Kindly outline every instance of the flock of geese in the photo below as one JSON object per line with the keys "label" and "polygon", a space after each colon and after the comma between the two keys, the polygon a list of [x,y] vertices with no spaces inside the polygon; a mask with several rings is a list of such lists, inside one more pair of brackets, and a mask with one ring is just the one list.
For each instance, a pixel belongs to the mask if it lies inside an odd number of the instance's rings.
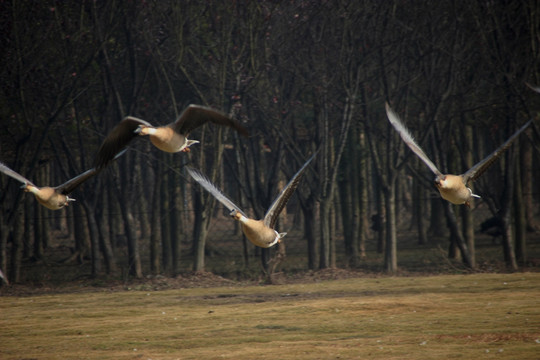
{"label": "flock of geese", "polygon": [[[148,135],[152,144],[160,150],[171,153],[190,151],[190,147],[200,141],[188,139],[189,133],[207,123],[211,123],[232,128],[242,135],[248,137],[248,130],[225,114],[213,109],[198,105],[190,105],[182,113],[175,122],[162,126],[156,127],[145,121],[131,116],[124,118],[107,136],[99,148],[92,168],[61,185],[54,187],[39,187],[29,180],[0,162],[0,171],[23,184],[24,191],[33,193],[40,204],[52,210],[62,209],[75,199],[68,196],[80,185],[97,174],[108,165],[122,155],[131,141],[140,136]],[[442,198],[454,204],[464,204],[469,207],[471,198],[478,198],[467,185],[469,181],[474,181],[508,149],[513,141],[529,126],[532,120],[529,121],[519,129],[495,151],[461,175],[443,174],[418,145],[397,114],[386,103],[386,113],[389,121],[409,148],[422,160],[435,175],[435,184]],[[274,228],[277,218],[296,189],[305,170],[316,155],[318,150],[306,162],[293,177],[273,202],[262,220],[257,220],[250,218],[212,183],[203,173],[196,169],[187,167],[190,176],[227,208],[231,211],[230,216],[240,222],[243,232],[250,242],[259,247],[268,248],[281,241],[286,233],[278,233]],[[540,92],[540,89],[529,85],[535,91]],[[6,280],[0,270],[0,278]]]}

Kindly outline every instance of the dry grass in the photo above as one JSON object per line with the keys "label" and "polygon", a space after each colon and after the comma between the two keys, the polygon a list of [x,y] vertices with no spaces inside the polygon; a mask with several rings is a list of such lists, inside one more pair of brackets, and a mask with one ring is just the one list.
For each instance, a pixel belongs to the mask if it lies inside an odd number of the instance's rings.
{"label": "dry grass", "polygon": [[400,277],[362,278],[306,284],[182,289],[161,291],[94,292],[16,297],[10,296],[0,297],[0,358],[5,359],[354,359],[367,358],[400,359],[538,359],[540,352],[540,273],[520,273],[516,274],[483,274],[422,277]]}

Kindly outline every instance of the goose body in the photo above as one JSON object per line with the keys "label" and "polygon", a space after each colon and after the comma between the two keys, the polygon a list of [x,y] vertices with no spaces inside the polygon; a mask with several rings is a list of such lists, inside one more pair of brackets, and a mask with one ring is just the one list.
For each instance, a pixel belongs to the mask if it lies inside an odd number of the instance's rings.
{"label": "goose body", "polygon": [[529,126],[532,120],[530,120],[513,134],[509,139],[493,152],[485,158],[476,164],[466,172],[460,175],[443,174],[416,143],[408,130],[401,121],[398,115],[386,103],[386,110],[387,116],[391,124],[397,131],[402,139],[406,144],[430,169],[435,175],[435,184],[440,193],[442,198],[456,205],[464,204],[469,207],[472,198],[480,198],[480,196],[473,194],[472,190],[467,186],[468,182],[476,180],[481,175],[509,148],[511,144],[518,136],[523,131]]}
{"label": "goose body", "polygon": [[187,167],[188,172],[191,176],[196,181],[219,201],[231,211],[231,216],[236,220],[240,222],[244,234],[249,241],[255,245],[263,248],[267,248],[271,247],[280,241],[287,233],[278,233],[274,228],[277,218],[296,189],[299,183],[301,176],[315,155],[315,152],[293,177],[273,202],[262,220],[250,219],[244,212],[227,197],[203,174],[198,170]]}
{"label": "goose body", "polygon": [[[171,127],[166,126],[162,127],[155,128],[147,127],[141,127],[139,135],[149,135],[150,140],[153,145],[159,149],[165,152],[173,153],[182,151],[187,152],[189,151],[188,141],[187,137],[175,132]],[[193,141],[190,145],[199,142],[197,141]]]}
{"label": "goose body", "polygon": [[199,141],[187,139],[190,132],[203,125],[208,122],[233,128],[241,134],[247,136],[248,132],[244,127],[226,115],[218,111],[203,106],[191,104],[185,109],[175,122],[169,124],[164,126],[155,127],[146,121],[132,116],[127,116],[107,135],[100,148],[96,157],[95,167],[100,168],[106,165],[116,154],[127,146],[135,137],[148,135],[152,144],[159,149],[165,152],[173,153],[180,152],[190,152],[189,146],[200,142]]}

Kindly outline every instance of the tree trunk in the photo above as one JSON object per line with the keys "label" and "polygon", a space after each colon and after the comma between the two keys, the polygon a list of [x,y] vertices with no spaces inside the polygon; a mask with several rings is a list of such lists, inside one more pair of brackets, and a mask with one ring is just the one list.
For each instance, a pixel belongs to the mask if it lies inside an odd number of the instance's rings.
{"label": "tree trunk", "polygon": [[[445,204],[440,201],[440,197],[436,198],[430,199],[431,205],[430,220],[430,224],[428,233],[432,236],[439,237],[444,237],[447,233],[444,221],[445,215]],[[427,189],[426,188],[426,193],[429,193]]]}
{"label": "tree trunk", "polygon": [[330,268],[336,268],[336,246],[335,235],[337,226],[336,223],[336,216],[338,205],[333,202],[330,211],[329,220],[329,230],[330,252]]}
{"label": "tree trunk", "polygon": [[199,191],[194,194],[194,214],[195,216],[193,228],[193,240],[194,258],[193,271],[203,271],[205,268],[205,249],[207,232],[206,219],[206,211],[202,211],[202,193]]}
{"label": "tree trunk", "polygon": [[[170,218],[168,215],[170,208],[170,190],[168,186],[161,185],[161,191],[160,210],[161,214],[160,218],[161,222],[161,231],[162,253],[162,262],[163,270],[167,272],[172,270],[172,244],[170,226]],[[167,184],[168,174],[164,173],[159,176],[163,184]],[[164,159],[164,154],[162,154],[162,159]]]}
{"label": "tree trunk", "polygon": [[320,207],[320,222],[319,220],[321,237],[320,246],[320,251],[319,268],[322,269],[329,268],[330,266],[330,216],[330,212],[331,202],[327,201],[322,201]]}
{"label": "tree trunk", "polygon": [[360,258],[363,259],[366,257],[366,243],[369,226],[368,215],[369,206],[368,191],[369,184],[368,177],[368,168],[366,139],[363,130],[361,130],[358,138],[359,140],[359,153],[357,167],[359,170],[358,199],[356,207],[358,212],[357,216],[358,220],[357,232],[358,236],[358,250]]}
{"label": "tree trunk", "polygon": [[[95,217],[95,212],[91,208],[86,205],[84,205],[90,238],[91,244],[91,253],[92,273],[92,277],[96,277],[101,271],[100,246],[100,239],[98,226]],[[79,219],[79,221],[83,222],[83,219]],[[84,200],[81,202],[84,203]]]}
{"label": "tree trunk", "polygon": [[21,278],[22,253],[23,249],[22,240],[24,233],[24,217],[22,213],[18,212],[15,216],[13,227],[13,232],[11,252],[10,283],[16,283],[20,282]]}
{"label": "tree trunk", "polygon": [[34,239],[35,230],[34,223],[36,218],[34,214],[32,201],[35,202],[35,199],[32,199],[31,196],[24,196],[24,206],[25,226],[24,243],[23,258],[27,259],[31,257],[33,252],[32,245],[35,244]]}
{"label": "tree trunk", "polygon": [[175,172],[169,172],[168,176],[169,182],[169,193],[170,197],[169,208],[169,226],[171,246],[171,256],[172,264],[171,273],[174,275],[178,274],[180,270],[181,242],[182,237],[180,231],[181,227],[179,226],[180,218],[177,203],[179,196],[179,187],[178,189],[179,179]]}
{"label": "tree trunk", "polygon": [[160,252],[160,245],[162,238],[161,234],[160,213],[161,207],[160,202],[161,198],[160,196],[161,192],[162,182],[157,180],[153,188],[152,204],[151,208],[154,210],[151,213],[150,242],[150,264],[151,272],[156,275],[160,273],[161,269]]}
{"label": "tree trunk", "polygon": [[[462,213],[461,213],[463,232],[467,245],[470,257],[471,265],[472,269],[476,267],[475,250],[474,218],[473,213],[469,208],[462,208]],[[473,133],[471,125],[465,125],[464,130],[464,141],[466,146],[462,147],[465,149],[464,159],[465,161],[464,168],[469,169],[474,165],[473,162],[472,149],[473,151]],[[471,208],[474,207],[474,199],[471,204]],[[473,185],[469,184],[471,186]]]}
{"label": "tree trunk", "polygon": [[385,190],[385,202],[386,224],[386,233],[385,266],[385,272],[392,274],[398,271],[397,259],[397,223],[396,214],[395,191],[395,176],[390,181],[389,185]]}
{"label": "tree trunk", "polygon": [[377,207],[378,213],[374,215],[373,219],[375,223],[374,225],[378,228],[377,233],[377,252],[380,254],[384,253],[386,248],[386,241],[387,237],[386,236],[387,230],[386,224],[387,220],[386,207],[385,205],[386,201],[385,196],[383,191],[377,191],[377,198],[378,196]]}
{"label": "tree trunk", "polygon": [[[533,183],[534,179],[533,172],[533,155],[532,146],[529,141],[522,141],[520,150],[521,168],[521,177],[523,198],[525,213],[527,230],[530,231],[540,231],[540,227],[538,223],[538,220],[535,216]],[[530,131],[526,129],[526,133],[530,133]]]}
{"label": "tree trunk", "polygon": [[73,206],[73,213],[75,226],[74,230],[75,236],[75,251],[76,259],[79,264],[82,264],[87,253],[89,249],[89,243],[86,228],[82,219],[84,218],[84,214],[83,210],[81,206]]}
{"label": "tree trunk", "polygon": [[519,164],[517,164],[514,176],[515,177],[514,184],[515,185],[513,205],[514,210],[515,228],[515,244],[516,258],[521,264],[525,264],[527,259],[526,234],[526,227],[527,223],[526,218],[526,211],[524,198],[526,198],[523,193],[521,177],[521,170]]}
{"label": "tree trunk", "polygon": [[111,214],[105,215],[103,210],[108,208],[108,203],[112,200],[108,198],[106,190],[100,194],[101,200],[98,212],[100,213],[96,214],[96,219],[98,226],[99,235],[100,239],[100,245],[103,255],[105,263],[106,269],[107,274],[115,274],[117,270],[115,256],[112,244],[112,238],[109,234],[109,228],[111,225]]}
{"label": "tree trunk", "polygon": [[317,224],[316,217],[316,204],[314,196],[310,195],[306,200],[307,201],[301,203],[303,213],[304,225],[304,235],[307,241],[307,253],[308,267],[311,271],[317,268],[317,263],[318,255],[317,251],[316,224]]}
{"label": "tree trunk", "polygon": [[513,236],[511,222],[511,211],[514,194],[514,168],[516,165],[514,161],[515,157],[515,153],[512,149],[508,150],[505,158],[504,185],[504,190],[501,203],[501,210],[500,210],[503,227],[502,245],[504,257],[506,264],[511,270],[518,270],[513,241]]}
{"label": "tree trunk", "polygon": [[455,241],[458,248],[459,248],[462,260],[466,266],[472,269],[473,268],[471,259],[466,242],[461,235],[456,217],[454,211],[453,207],[454,205],[447,201],[442,199],[438,201],[443,202],[448,225],[450,231],[451,241]]}
{"label": "tree trunk", "polygon": [[417,200],[412,203],[414,204],[416,225],[418,236],[418,244],[423,245],[427,244],[427,237],[426,226],[424,220],[425,214],[428,214],[426,210],[425,191],[424,186],[420,182],[415,179],[413,182],[414,198]]}
{"label": "tree trunk", "polygon": [[124,224],[124,229],[126,237],[128,249],[128,270],[129,274],[138,278],[143,278],[142,269],[137,235],[136,232],[136,223],[133,215],[130,209],[126,206],[121,206],[121,210],[123,218]]}

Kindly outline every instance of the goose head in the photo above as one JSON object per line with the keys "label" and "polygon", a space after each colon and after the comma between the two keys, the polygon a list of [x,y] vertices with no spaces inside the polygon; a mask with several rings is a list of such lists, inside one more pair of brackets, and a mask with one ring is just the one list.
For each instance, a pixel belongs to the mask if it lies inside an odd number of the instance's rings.
{"label": "goose head", "polygon": [[445,188],[446,184],[446,175],[438,175],[435,179],[435,181],[434,182],[437,188]]}
{"label": "goose head", "polygon": [[142,136],[145,135],[151,135],[155,134],[156,130],[155,128],[146,125],[141,124],[133,132]]}
{"label": "goose head", "polygon": [[181,151],[186,152],[186,153],[191,151],[190,150],[189,147],[195,144],[200,143],[200,141],[196,140],[191,140],[186,138],[186,142],[184,146]]}
{"label": "goose head", "polygon": [[286,236],[287,234],[287,232],[279,233],[278,232],[274,230],[275,234],[276,234],[276,238],[274,240],[269,246],[270,247],[276,244],[276,243],[280,243],[282,238]]}
{"label": "goose head", "polygon": [[20,188],[24,190],[26,192],[34,192],[39,189],[38,188],[29,183],[24,183]]}

